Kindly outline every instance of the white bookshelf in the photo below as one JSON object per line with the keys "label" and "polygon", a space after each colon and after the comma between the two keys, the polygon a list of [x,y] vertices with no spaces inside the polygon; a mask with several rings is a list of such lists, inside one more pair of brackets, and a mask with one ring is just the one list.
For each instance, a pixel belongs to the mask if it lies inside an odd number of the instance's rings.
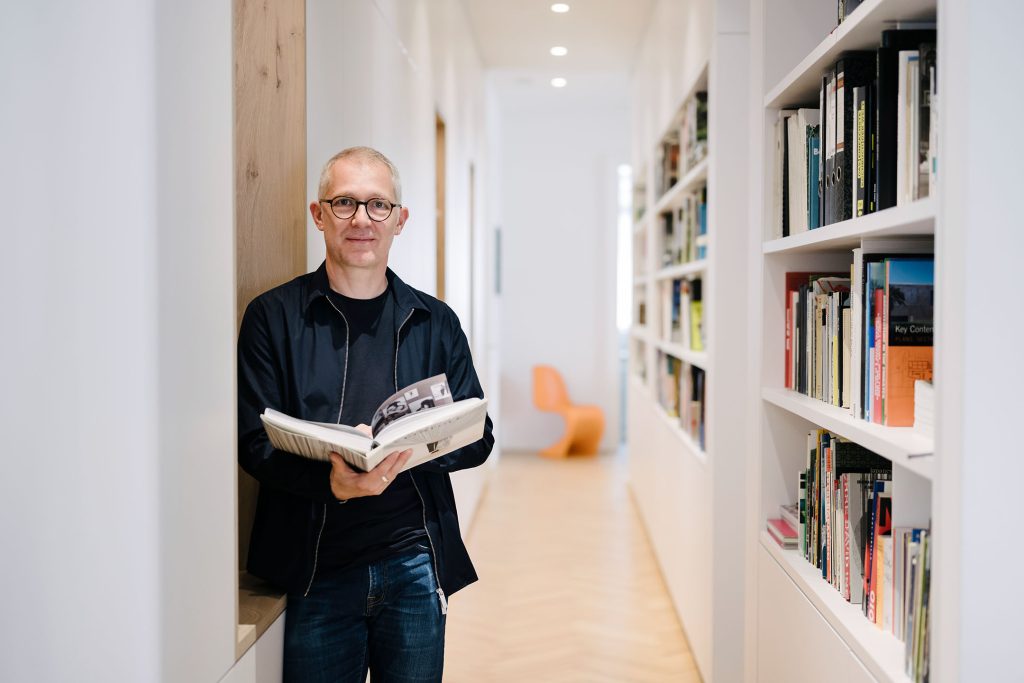
{"label": "white bookshelf", "polygon": [[861,239],[900,236],[934,236],[936,200],[933,196],[906,205],[894,207],[858,218],[829,225],[793,236],[763,242],[763,253],[768,254],[851,250],[860,245]]}
{"label": "white bookshelf", "polygon": [[658,341],[654,344],[657,348],[666,354],[679,359],[690,365],[693,365],[705,370],[709,369],[709,354],[705,351],[693,351],[684,347],[679,344],[662,341]]}
{"label": "white bookshelf", "polygon": [[687,277],[702,273],[707,269],[707,259],[699,259],[694,261],[680,264],[659,269],[653,276],[655,280],[669,280]]}
{"label": "white bookshelf", "polygon": [[[778,505],[797,500],[797,476],[806,459],[806,433],[819,427],[858,443],[893,462],[893,526],[931,526],[934,540],[943,534],[935,522],[941,453],[935,435],[875,424],[853,417],[849,411],[783,388],[785,272],[849,269],[853,250],[864,238],[922,236],[942,238],[942,185],[928,198],[781,239],[765,239],[770,233],[773,166],[773,126],[778,110],[813,102],[817,105],[820,74],[846,51],[877,48],[882,31],[893,27],[896,21],[937,20],[938,0],[867,0],[839,26],[835,27],[836,4],[811,1],[756,0],[751,6],[753,41],[762,58],[755,61],[751,124],[753,139],[751,249],[761,285],[750,306],[758,331],[751,390],[759,399],[753,442],[757,462],[752,475],[758,501],[748,524],[748,541],[761,549],[751,582],[760,587],[747,619],[761,654],[748,659],[747,680],[821,681],[822,671],[811,664],[816,656],[801,657],[809,631],[823,651],[850,652],[853,657],[834,657],[828,673],[829,679],[905,683],[911,680],[904,672],[904,643],[867,621],[858,605],[850,605],[799,552],[781,549],[764,530],[766,518],[778,516]],[[941,300],[943,286],[941,254],[936,253],[936,299]],[[937,327],[935,345],[937,393],[941,392],[940,339]],[[789,657],[772,656],[768,649],[790,649]],[[933,556],[932,581],[942,571]],[[947,56],[940,47],[940,78]],[[943,314],[940,302],[936,308],[936,321]],[[780,570],[789,581],[779,581]],[[940,151],[946,141],[940,133]]]}
{"label": "white bookshelf", "polygon": [[865,618],[859,605],[847,603],[838,592],[821,578],[820,571],[810,564],[796,551],[782,549],[767,532],[762,531],[759,543],[807,599],[870,673],[878,680],[900,681],[907,677],[903,674],[904,654],[903,645],[894,638],[888,637]]}
{"label": "white bookshelf", "polygon": [[[749,215],[742,199],[746,194],[749,142],[746,123],[749,110],[747,1],[697,0],[686,3],[657,0],[633,75],[635,172],[645,188],[643,221],[647,261],[640,265],[647,278],[648,325],[644,335],[648,373],[644,381],[634,375],[629,384],[628,436],[631,488],[703,681],[738,681],[743,675],[746,645],[743,601],[746,590],[743,571],[754,551],[742,543],[746,498],[736,489],[746,470],[748,451],[742,426],[750,421],[733,403],[745,391],[749,371],[744,361],[719,364],[716,359],[743,357],[751,327],[739,309],[749,276],[747,258],[741,246],[746,243]],[[677,181],[661,195],[656,194],[659,142],[679,125],[680,112],[692,95],[707,91],[708,153],[690,168],[681,169]],[[693,367],[704,371],[704,447],[659,404],[659,372],[668,357],[681,361],[683,374]],[[674,211],[702,187],[706,189],[706,257],[669,265],[660,244],[665,213]],[[677,280],[700,280],[704,342],[700,351],[677,336],[670,339],[663,318],[668,307],[663,296]]]}

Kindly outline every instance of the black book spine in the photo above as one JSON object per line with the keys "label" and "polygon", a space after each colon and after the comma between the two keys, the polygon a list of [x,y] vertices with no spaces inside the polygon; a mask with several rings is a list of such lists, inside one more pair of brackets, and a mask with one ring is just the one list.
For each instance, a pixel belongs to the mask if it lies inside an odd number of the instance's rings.
{"label": "black book spine", "polygon": [[866,185],[865,194],[865,213],[872,213],[877,210],[876,160],[877,82],[873,81],[867,88],[867,114],[865,118],[866,125],[865,136],[865,181]]}
{"label": "black book spine", "polygon": [[790,234],[789,198],[790,172],[789,139],[788,116],[782,118],[781,122],[782,126],[782,144],[783,148],[782,152],[783,160],[781,172],[782,174],[782,236],[787,238]]}
{"label": "black book spine", "polygon": [[877,107],[876,150],[876,162],[877,210],[893,207],[896,203],[896,173],[898,102],[898,67],[900,50],[918,49],[921,43],[934,42],[936,34],[935,30],[890,30],[882,32],[881,45],[876,53]]}
{"label": "black book spine", "polygon": [[836,65],[837,79],[836,110],[837,142],[835,169],[836,199],[835,222],[851,219],[854,215],[854,200],[852,194],[854,171],[852,166],[856,116],[854,105],[854,88],[871,85],[876,71],[875,56],[874,52],[850,52],[843,55]]}

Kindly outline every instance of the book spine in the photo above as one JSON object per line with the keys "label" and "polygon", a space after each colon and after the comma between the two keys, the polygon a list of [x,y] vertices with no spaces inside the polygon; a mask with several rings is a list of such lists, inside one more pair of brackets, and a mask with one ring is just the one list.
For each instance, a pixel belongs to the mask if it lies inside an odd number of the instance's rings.
{"label": "book spine", "polygon": [[798,527],[799,549],[802,556],[806,558],[807,550],[806,532],[807,520],[807,500],[806,496],[807,492],[807,471],[805,470],[799,473],[798,498],[798,505],[799,523]]}
{"label": "book spine", "polygon": [[856,116],[854,154],[854,167],[855,171],[853,181],[855,207],[854,216],[859,217],[866,214],[867,188],[867,167],[866,152],[867,142],[866,138],[867,108],[866,87],[861,86],[854,89],[854,111]]}
{"label": "book spine", "polygon": [[849,602],[851,599],[851,593],[850,584],[851,580],[850,573],[851,569],[850,554],[851,549],[849,531],[850,527],[849,522],[850,500],[849,482],[850,474],[840,476],[842,491],[842,519],[843,541],[843,562],[844,568],[842,590],[843,598]]}
{"label": "book spine", "polygon": [[882,424],[882,359],[883,337],[883,323],[882,310],[884,306],[884,291],[876,288],[873,293],[874,331],[874,345],[872,365],[872,399],[871,422]]}

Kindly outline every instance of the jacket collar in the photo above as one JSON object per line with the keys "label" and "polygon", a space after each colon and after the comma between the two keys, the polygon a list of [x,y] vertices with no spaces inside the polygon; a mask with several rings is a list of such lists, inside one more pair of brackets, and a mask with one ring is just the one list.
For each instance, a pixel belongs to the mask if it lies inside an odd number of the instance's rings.
{"label": "jacket collar", "polygon": [[[392,269],[388,268],[386,274],[395,299],[399,315],[403,320],[412,310],[419,310],[429,314],[429,308],[418,291],[406,284]],[[304,305],[308,308],[314,300],[325,298],[330,290],[329,282],[326,270],[326,260],[314,272],[310,273],[307,279],[307,287]]]}

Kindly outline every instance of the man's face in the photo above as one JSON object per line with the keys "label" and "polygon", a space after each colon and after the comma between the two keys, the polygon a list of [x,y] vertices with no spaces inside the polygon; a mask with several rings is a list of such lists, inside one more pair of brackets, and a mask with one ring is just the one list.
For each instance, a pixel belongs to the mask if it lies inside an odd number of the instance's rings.
{"label": "man's face", "polygon": [[[324,234],[328,260],[338,268],[385,269],[393,238],[400,233],[408,216],[408,209],[396,207],[386,220],[378,222],[370,219],[364,206],[359,206],[351,219],[338,219],[333,213],[327,201],[311,204],[310,209],[316,225]],[[376,198],[384,199],[394,204],[396,200],[391,175],[386,165],[375,161],[352,157],[336,161],[331,168],[331,180],[327,192],[319,199],[329,200],[339,196],[349,197],[361,202]]]}

